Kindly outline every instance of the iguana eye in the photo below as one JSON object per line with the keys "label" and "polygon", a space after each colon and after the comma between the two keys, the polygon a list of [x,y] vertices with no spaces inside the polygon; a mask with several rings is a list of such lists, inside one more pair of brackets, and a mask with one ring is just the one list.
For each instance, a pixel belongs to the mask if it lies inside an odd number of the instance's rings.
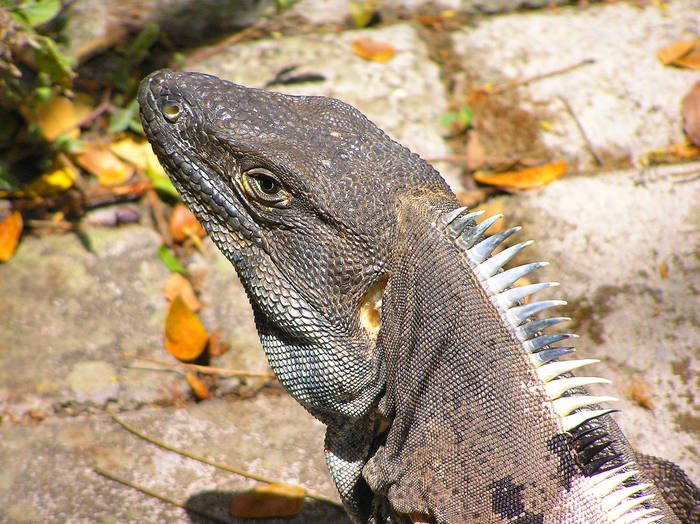
{"label": "iguana eye", "polygon": [[255,168],[244,172],[244,182],[243,186],[247,196],[263,204],[283,207],[288,201],[290,196],[273,173],[266,169],[262,168]]}
{"label": "iguana eye", "polygon": [[175,122],[180,115],[182,111],[181,107],[177,104],[173,103],[167,103],[162,108],[162,112],[164,116],[167,120],[171,122]]}

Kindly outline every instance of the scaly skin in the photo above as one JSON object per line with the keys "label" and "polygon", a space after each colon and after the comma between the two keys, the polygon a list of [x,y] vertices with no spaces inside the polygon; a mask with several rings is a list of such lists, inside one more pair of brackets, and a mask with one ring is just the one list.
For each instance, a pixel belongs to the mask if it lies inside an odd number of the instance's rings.
{"label": "scaly skin", "polygon": [[[638,469],[633,452],[607,411],[580,386],[600,379],[573,380],[557,357],[571,351],[542,336],[544,328],[560,319],[537,323],[521,305],[519,291],[511,287],[513,272],[501,272],[507,253],[491,257],[496,239],[482,241],[481,231],[431,166],[395,142],[349,105],[324,97],[294,97],[241,87],[207,75],[162,70],[145,79],[139,92],[142,122],[150,143],[185,201],[235,268],[250,298],[263,348],[280,382],[308,411],[327,425],[325,451],[327,463],[349,515],[356,522],[511,522],[521,523],[558,522],[679,522],[656,489]],[[679,515],[697,505],[697,490],[676,467],[668,476],[655,476],[666,494],[677,493]],[[659,463],[650,458],[641,465],[653,471]]]}

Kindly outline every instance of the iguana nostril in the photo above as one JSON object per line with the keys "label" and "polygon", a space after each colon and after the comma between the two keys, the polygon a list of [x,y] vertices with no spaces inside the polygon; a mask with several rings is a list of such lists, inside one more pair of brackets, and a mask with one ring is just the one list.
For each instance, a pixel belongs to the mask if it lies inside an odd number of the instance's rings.
{"label": "iguana nostril", "polygon": [[164,116],[168,121],[172,122],[176,121],[181,113],[181,108],[178,104],[170,103],[162,106],[162,112]]}

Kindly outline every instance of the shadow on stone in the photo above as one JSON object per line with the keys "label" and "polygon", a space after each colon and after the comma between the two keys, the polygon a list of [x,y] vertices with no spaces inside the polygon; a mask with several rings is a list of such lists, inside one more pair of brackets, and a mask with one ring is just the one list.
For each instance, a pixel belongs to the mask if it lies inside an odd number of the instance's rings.
{"label": "shadow on stone", "polygon": [[[269,524],[299,524],[306,523],[351,524],[344,511],[339,508],[323,502],[307,499],[301,512],[291,517],[259,518],[243,519],[230,517],[229,507],[234,496],[240,493],[236,491],[220,491],[212,490],[197,493],[188,498],[185,504],[187,513],[191,522],[199,524],[212,524],[218,522]],[[196,510],[218,517],[217,521],[203,515]]]}

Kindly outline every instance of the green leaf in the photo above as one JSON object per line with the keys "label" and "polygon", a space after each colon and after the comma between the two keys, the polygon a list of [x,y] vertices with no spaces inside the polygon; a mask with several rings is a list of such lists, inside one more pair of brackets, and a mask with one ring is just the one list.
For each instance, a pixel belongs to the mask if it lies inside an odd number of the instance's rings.
{"label": "green leaf", "polygon": [[460,109],[458,117],[460,124],[466,128],[472,122],[474,118],[474,114],[470,107],[466,105],[462,105]]}
{"label": "green leaf", "polygon": [[61,4],[59,0],[31,0],[22,3],[16,7],[13,14],[21,18],[25,22],[32,27],[40,25],[52,19],[57,15],[61,8]]}
{"label": "green leaf", "polygon": [[73,76],[75,75],[71,68],[72,59],[63,54],[52,39],[41,35],[33,35],[29,41],[34,49],[35,60],[39,71],[48,75],[52,84],[57,84],[66,88],[70,87]]}
{"label": "green leaf", "polygon": [[145,58],[148,53],[149,48],[156,42],[160,34],[160,28],[158,24],[154,22],[149,22],[139,33],[133,42],[127,54],[127,60],[133,65],[138,63]]}
{"label": "green leaf", "polygon": [[174,199],[180,200],[180,195],[168,177],[163,176],[150,168],[146,168],[146,174],[150,179],[154,189],[158,192]]}
{"label": "green leaf", "polygon": [[138,115],[139,108],[138,105],[138,100],[135,98],[127,104],[125,108],[111,115],[107,127],[110,132],[117,133],[124,131],[132,126],[132,122],[139,122]]}
{"label": "green leaf", "polygon": [[81,149],[84,145],[83,141],[79,139],[73,139],[68,137],[65,133],[61,133],[60,135],[55,138],[53,144],[56,149],[65,151],[69,153],[74,153]]}
{"label": "green leaf", "polygon": [[175,256],[165,244],[161,244],[158,248],[157,252],[160,259],[171,272],[175,272],[183,274],[187,273],[187,271],[177,259]]}
{"label": "green leaf", "polygon": [[450,113],[446,113],[440,116],[440,124],[445,127],[446,127],[450,125],[457,120],[457,113],[451,112]]}

